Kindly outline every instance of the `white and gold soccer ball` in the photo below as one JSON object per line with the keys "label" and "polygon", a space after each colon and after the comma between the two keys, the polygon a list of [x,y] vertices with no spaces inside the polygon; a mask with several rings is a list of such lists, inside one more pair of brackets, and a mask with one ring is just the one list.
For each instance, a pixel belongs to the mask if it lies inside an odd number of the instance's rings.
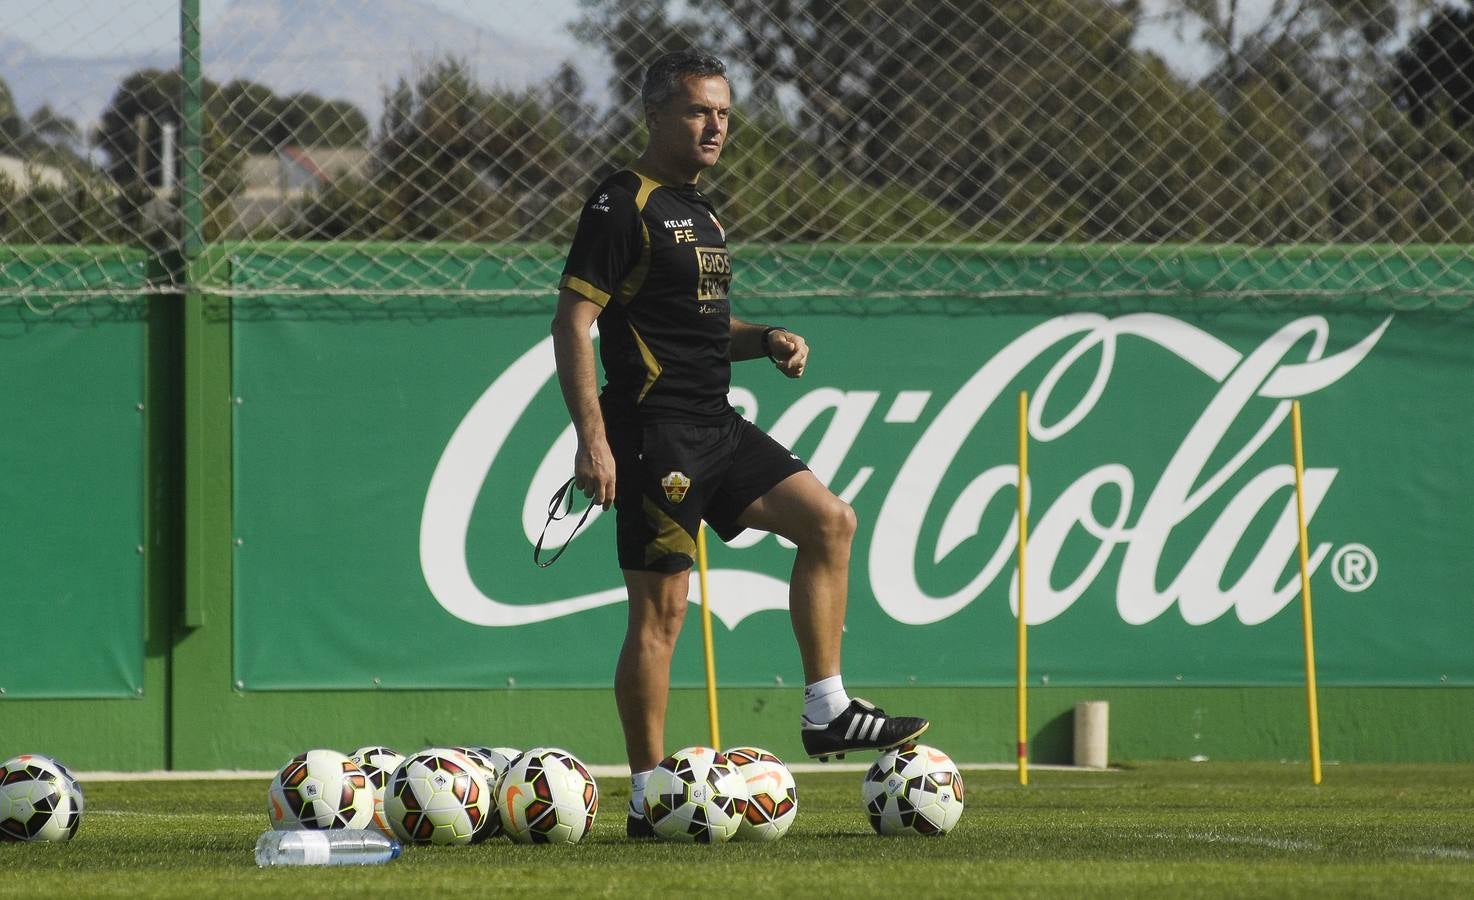
{"label": "white and gold soccer ball", "polygon": [[508,747],[491,747],[479,745],[471,748],[490,761],[497,774],[498,778],[521,752],[517,749]]}
{"label": "white and gold soccer ball", "polygon": [[707,843],[723,843],[735,836],[746,813],[748,798],[746,783],[735,765],[723,754],[711,748],[697,746],[681,749],[662,760],[649,776],[644,793],[646,817],[658,837],[668,841]]}
{"label": "white and gold soccer ball", "polygon": [[373,824],[383,833],[392,836],[393,832],[384,816],[383,807],[384,792],[389,778],[393,771],[405,759],[404,755],[390,748],[376,745],[371,745],[356,749],[349,757],[365,774],[374,793],[374,811]]}
{"label": "white and gold soccer ball", "polygon": [[947,834],[957,823],[964,809],[964,790],[962,777],[952,760],[942,751],[921,744],[909,744],[885,753],[866,772],[861,787],[861,799],[873,828],[880,834],[938,836]]}
{"label": "white and gold soccer ball", "polygon": [[502,834],[502,825],[496,801],[496,784],[506,766],[506,760],[500,761],[487,754],[487,748],[476,746],[456,746],[451,748],[465,756],[479,768],[489,788],[490,808],[486,817],[473,835],[472,843],[479,843]]}
{"label": "white and gold soccer ball", "polygon": [[531,748],[514,758],[498,781],[496,794],[503,832],[515,842],[578,844],[591,830],[598,806],[598,787],[584,764],[567,751],[556,748]]}
{"label": "white and gold soccer ball", "polygon": [[756,747],[736,747],[724,751],[724,755],[733,763],[747,786],[748,803],[734,839],[741,841],[767,842],[779,839],[787,833],[796,817],[798,806],[796,786],[792,773],[776,755]]}
{"label": "white and gold soccer ball", "polygon": [[328,749],[315,749],[297,755],[276,774],[269,788],[267,810],[274,830],[362,829],[371,826],[374,813],[374,793],[365,773],[344,754]]}
{"label": "white and gold soccer ball", "polygon": [[84,807],[83,793],[80,785],[65,766],[50,757],[37,754],[24,754],[0,763],[0,841],[53,842],[69,841],[77,832]]}
{"label": "white and gold soccer ball", "polygon": [[448,748],[429,748],[410,755],[392,773],[385,790],[384,813],[395,836],[407,843],[443,845],[469,844],[491,811],[491,790],[479,766],[459,752]]}

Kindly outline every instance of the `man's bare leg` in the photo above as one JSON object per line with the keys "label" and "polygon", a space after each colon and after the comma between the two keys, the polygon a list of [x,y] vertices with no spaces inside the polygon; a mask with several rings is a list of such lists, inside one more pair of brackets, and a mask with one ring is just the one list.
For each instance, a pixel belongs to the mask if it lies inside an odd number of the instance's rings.
{"label": "man's bare leg", "polygon": [[632,772],[642,772],[654,768],[664,756],[663,737],[668,698],[671,659],[688,605],[689,570],[677,573],[663,573],[623,570],[629,598],[627,631],[616,668],[615,681],[616,700],[625,736],[628,757]]}
{"label": "man's bare leg", "polygon": [[928,728],[927,720],[915,717],[892,717],[868,702],[848,697],[839,675],[851,548],[857,520],[851,507],[828,490],[810,471],[793,474],[748,507],[738,519],[739,524],[776,533],[791,540],[797,547],[790,584],[790,613],[806,676],[805,709],[801,736],[808,755],[823,760],[855,750],[881,749],[912,740]]}
{"label": "man's bare leg", "polygon": [[852,508],[829,491],[811,472],[805,471],[790,476],[752,504],[740,516],[737,524],[779,534],[797,545],[790,583],[790,614],[808,684],[840,674],[841,647],[846,607],[851,546],[857,522]]}

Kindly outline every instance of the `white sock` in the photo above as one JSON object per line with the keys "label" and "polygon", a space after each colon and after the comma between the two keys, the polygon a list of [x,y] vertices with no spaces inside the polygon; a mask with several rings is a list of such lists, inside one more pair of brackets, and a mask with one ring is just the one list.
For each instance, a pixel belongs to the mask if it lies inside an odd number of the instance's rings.
{"label": "white sock", "polygon": [[630,803],[630,814],[641,817],[645,816],[644,807],[644,793],[647,782],[654,769],[631,773],[632,796]]}
{"label": "white sock", "polygon": [[818,725],[827,724],[848,707],[851,701],[843,685],[841,676],[837,675],[806,685],[803,718],[811,724]]}

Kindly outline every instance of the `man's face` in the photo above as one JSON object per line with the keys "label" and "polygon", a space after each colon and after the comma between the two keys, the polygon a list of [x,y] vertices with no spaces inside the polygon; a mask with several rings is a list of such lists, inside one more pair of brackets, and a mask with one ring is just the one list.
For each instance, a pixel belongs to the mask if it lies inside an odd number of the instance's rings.
{"label": "man's face", "polygon": [[679,92],[650,118],[651,138],[664,158],[675,164],[690,166],[698,170],[716,165],[727,135],[730,110],[730,89],[726,79],[719,76],[686,78]]}

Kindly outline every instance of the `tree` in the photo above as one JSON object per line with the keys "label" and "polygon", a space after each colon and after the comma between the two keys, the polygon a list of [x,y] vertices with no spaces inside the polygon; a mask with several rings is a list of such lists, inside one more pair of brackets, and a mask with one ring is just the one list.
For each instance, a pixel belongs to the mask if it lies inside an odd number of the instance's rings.
{"label": "tree", "polygon": [[1446,8],[1438,12],[1430,22],[1416,33],[1396,57],[1392,91],[1399,108],[1405,110],[1420,128],[1445,111],[1453,128],[1462,128],[1474,121],[1474,9],[1458,9]]}
{"label": "tree", "polygon": [[[831,223],[819,236],[862,234],[873,240],[930,240],[945,236],[1021,240],[1050,239],[1181,240],[1237,231],[1222,224],[1224,114],[1207,94],[1174,78],[1159,59],[1132,49],[1137,6],[1096,0],[952,0],[944,13],[923,0],[714,0],[700,6],[701,21],[691,18],[691,5],[624,0],[585,0],[580,35],[600,41],[616,65],[612,86],[619,97],[632,97],[641,67],[691,34],[711,38],[732,67],[738,109],[724,166],[712,174],[713,185],[731,185],[732,160],[742,153],[756,124],[791,143],[771,156],[779,174],[827,199],[807,222]],[[800,198],[766,180],[749,205],[736,198],[739,208],[772,209],[764,197]],[[838,221],[825,211],[851,210]],[[895,208],[873,199],[890,196]]]}
{"label": "tree", "polygon": [[[1236,178],[1245,183],[1239,197],[1261,202],[1276,190],[1330,192],[1322,199],[1274,194],[1280,215],[1295,215],[1305,227],[1297,231],[1303,239],[1331,239],[1361,229],[1343,218],[1352,209],[1380,206],[1356,182],[1375,153],[1385,153],[1390,55],[1401,33],[1433,6],[1433,0],[1279,0],[1268,7],[1231,0],[1169,0],[1166,15],[1187,31],[1194,33],[1216,54],[1216,64],[1203,83],[1225,111],[1257,109],[1256,115],[1271,115],[1274,123],[1257,132],[1269,142],[1257,148],[1236,140]],[[1285,151],[1285,135],[1297,146],[1290,157],[1279,156],[1268,144]],[[1258,164],[1272,159],[1280,171],[1267,177]],[[1329,218],[1313,224],[1307,217],[1322,209]],[[1313,161],[1318,173],[1302,168],[1304,160]],[[1288,168],[1298,168],[1298,177],[1285,177]],[[1347,191],[1360,195],[1349,207]],[[1370,218],[1386,222],[1381,213]]]}
{"label": "tree", "polygon": [[1467,191],[1474,191],[1474,111],[1474,9],[1442,9],[1414,35],[1395,60],[1396,69],[1391,78],[1391,92],[1396,106],[1408,116],[1424,140],[1461,174]]}
{"label": "tree", "polygon": [[566,60],[541,89],[541,103],[549,112],[575,131],[586,134],[592,133],[596,112],[586,99],[586,85],[578,70]]}
{"label": "tree", "polygon": [[587,161],[580,158],[587,139],[578,132],[587,122],[569,103],[582,92],[566,72],[549,84],[518,91],[487,90],[477,83],[466,61],[444,57],[431,63],[413,81],[402,79],[385,93],[384,111],[373,147],[375,163],[369,179],[342,179],[305,201],[293,235],[326,238],[452,240],[546,239],[578,205],[571,193]]}
{"label": "tree", "polygon": [[31,149],[31,136],[25,118],[21,115],[8,85],[0,78],[0,154],[23,155]]}
{"label": "tree", "polygon": [[311,93],[303,92],[277,98],[275,128],[270,132],[277,145],[344,147],[365,145],[369,135],[368,118],[355,106],[347,100],[327,100]]}
{"label": "tree", "polygon": [[[182,79],[178,72],[145,69],[124,78],[101,117],[97,132],[97,146],[109,158],[105,169],[118,184],[139,184],[157,186],[162,183],[162,126],[168,124],[178,132],[181,120]],[[207,80],[204,89],[207,106],[214,98],[218,88]]]}
{"label": "tree", "polygon": [[218,125],[231,144],[246,152],[259,154],[272,152],[282,141],[278,132],[281,101],[268,86],[240,79],[225,83],[214,96],[211,107]]}
{"label": "tree", "polygon": [[[1304,95],[1322,105],[1319,111],[1329,116],[1350,111],[1369,88],[1376,88],[1385,64],[1385,48],[1405,26],[1434,6],[1434,0],[1280,0],[1267,7],[1238,0],[1168,0],[1162,18],[1195,35],[1217,58],[1207,81],[1215,90],[1230,90],[1243,79],[1256,76],[1270,80],[1283,94],[1295,82]],[[1326,125],[1324,119],[1313,119],[1315,125]]]}
{"label": "tree", "polygon": [[365,115],[348,100],[327,100],[308,92],[277,96],[268,86],[245,80],[227,82],[213,93],[208,111],[218,123],[230,145],[248,153],[259,154],[270,153],[285,145],[342,147],[365,145],[370,129]]}
{"label": "tree", "polygon": [[[102,115],[96,134],[97,144],[107,158],[105,171],[119,187],[125,221],[138,221],[154,198],[154,190],[162,186],[164,125],[175,128],[175,184],[180,184],[183,154],[181,149],[183,80],[179,72],[144,69],[125,77]],[[203,130],[202,135],[205,225],[207,239],[220,234],[229,224],[229,198],[240,189],[243,148],[233,144],[218,120],[220,90],[217,85],[205,79],[203,86]],[[137,129],[141,120],[144,131]]]}
{"label": "tree", "polygon": [[700,37],[708,34],[707,29],[688,27],[686,23],[671,16],[667,0],[579,0],[583,13],[572,29],[575,36],[591,46],[602,46],[607,50],[613,71],[609,85],[616,97],[615,115],[626,121],[639,115],[629,111],[638,97],[644,68],[662,51],[682,47],[703,46]]}
{"label": "tree", "polygon": [[1469,242],[1474,239],[1474,11],[1451,9],[1440,10],[1395,54],[1385,76],[1386,98],[1374,111],[1374,124],[1365,147],[1349,159],[1348,171],[1335,183],[1333,214],[1337,227],[1347,238],[1370,241]]}
{"label": "tree", "polygon": [[42,104],[29,118],[29,129],[37,138],[54,147],[67,147],[80,141],[82,132],[76,122],[54,110],[49,104]]}
{"label": "tree", "polygon": [[[311,146],[358,146],[367,140],[368,128],[366,116],[349,102],[326,100],[309,93],[279,96],[266,86],[240,79],[220,87],[207,79],[203,84],[206,160],[206,178],[228,194],[239,182],[237,173],[244,153],[269,153],[284,145]],[[161,183],[162,130],[166,123],[180,129],[183,82],[177,71],[142,70],[125,77],[103,114],[97,135],[100,148],[108,158],[107,170],[118,183],[138,182],[156,186]],[[137,131],[140,118],[144,123],[145,133]]]}

